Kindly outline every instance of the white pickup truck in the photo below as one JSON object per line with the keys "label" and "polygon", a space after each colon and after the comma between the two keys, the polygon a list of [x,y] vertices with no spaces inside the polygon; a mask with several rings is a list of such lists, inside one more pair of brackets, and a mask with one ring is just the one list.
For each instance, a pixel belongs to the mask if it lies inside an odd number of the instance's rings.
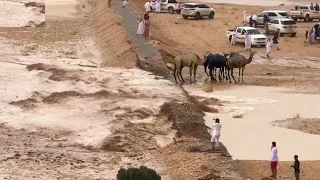
{"label": "white pickup truck", "polygon": [[[166,11],[170,13],[170,14],[174,14],[175,12],[179,14],[181,13],[181,11],[183,4],[178,2],[179,1],[173,0],[161,0],[160,7],[161,5],[161,11]],[[157,1],[153,0],[151,2],[151,9],[153,12],[156,8],[156,2]]]}
{"label": "white pickup truck", "polygon": [[314,19],[319,19],[320,21],[320,11],[317,11],[311,8],[311,5],[301,5],[299,6],[295,6],[295,10],[293,10],[289,11],[289,16],[296,21],[300,19],[302,19],[306,22],[312,21]]}
{"label": "white pickup truck", "polygon": [[246,33],[248,32],[249,33],[251,38],[251,42],[253,46],[264,46],[266,45],[267,37],[258,30],[258,29],[251,27],[243,26],[245,27],[237,27],[235,31],[233,30],[227,30],[226,32],[228,40],[231,42],[232,36],[234,31],[236,34],[236,43],[244,44],[245,42]]}

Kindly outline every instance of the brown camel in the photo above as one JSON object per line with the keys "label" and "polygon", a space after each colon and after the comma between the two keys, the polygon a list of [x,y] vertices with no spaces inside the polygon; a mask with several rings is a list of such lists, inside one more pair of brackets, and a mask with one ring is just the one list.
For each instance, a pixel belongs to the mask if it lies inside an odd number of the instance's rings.
{"label": "brown camel", "polygon": [[197,55],[193,53],[189,52],[184,52],[174,58],[174,76],[176,83],[178,83],[176,77],[178,76],[180,83],[184,83],[185,81],[182,76],[182,70],[184,66],[186,66],[190,68],[190,83],[192,83],[192,71],[194,75],[194,82],[196,82],[196,73],[198,65],[203,64],[203,62],[201,58]]}
{"label": "brown camel", "polygon": [[243,76],[244,70],[246,65],[252,62],[253,57],[256,52],[257,51],[251,51],[250,49],[250,54],[248,59],[247,59],[242,55],[238,53],[235,53],[232,55],[230,57],[227,61],[228,74],[228,78],[229,78],[231,84],[230,72],[229,74],[230,70],[231,72],[231,76],[233,79],[235,83],[237,83],[233,75],[233,72],[234,68],[239,68],[239,73],[238,82],[240,82],[240,75],[242,71],[242,83],[243,81]]}

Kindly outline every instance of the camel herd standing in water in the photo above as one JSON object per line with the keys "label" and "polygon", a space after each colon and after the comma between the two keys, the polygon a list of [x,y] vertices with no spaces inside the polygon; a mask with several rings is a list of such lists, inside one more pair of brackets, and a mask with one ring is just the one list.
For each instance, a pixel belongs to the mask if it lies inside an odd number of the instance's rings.
{"label": "camel herd standing in water", "polygon": [[[210,52],[206,51],[204,54],[204,58],[202,60],[197,54],[189,52],[184,52],[176,56],[169,54],[164,50],[160,49],[159,51],[164,59],[171,59],[167,62],[174,65],[173,72],[176,84],[178,84],[177,78],[182,85],[185,81],[182,76],[182,70],[184,66],[189,67],[190,69],[190,83],[196,82],[196,75],[197,69],[199,65],[204,65],[204,70],[208,77],[212,80],[216,80],[216,70],[219,69],[219,81],[227,80],[231,83],[232,81],[230,75],[236,84],[237,82],[234,77],[233,73],[234,69],[238,68],[239,70],[238,82],[243,81],[244,70],[246,65],[252,62],[253,57],[256,52],[249,50],[249,58],[247,58],[243,55],[235,52],[225,53],[224,55],[218,54],[214,54]],[[195,76],[192,82],[192,74]],[[208,68],[209,74],[207,71]]]}

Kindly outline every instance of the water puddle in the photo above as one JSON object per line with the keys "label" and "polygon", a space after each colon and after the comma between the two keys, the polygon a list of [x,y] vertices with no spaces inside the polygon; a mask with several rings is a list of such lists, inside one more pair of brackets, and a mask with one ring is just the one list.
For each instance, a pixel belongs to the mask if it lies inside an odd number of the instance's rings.
{"label": "water puddle", "polygon": [[[271,142],[274,141],[278,142],[280,160],[292,160],[293,154],[299,154],[302,160],[320,160],[320,155],[318,149],[320,146],[320,136],[273,126],[269,123],[275,120],[280,120],[292,117],[297,114],[306,118],[316,118],[320,117],[320,111],[317,110],[320,105],[320,95],[296,93],[291,89],[269,87],[247,86],[236,86],[231,89],[220,91],[208,92],[203,92],[200,88],[187,85],[184,88],[192,95],[209,98],[213,97],[222,100],[224,106],[216,106],[220,110],[218,114],[207,113],[205,117],[207,126],[212,126],[212,118],[220,118],[223,126],[221,140],[228,149],[234,159],[251,160],[269,160]],[[233,118],[233,116],[242,114],[244,118]]]}

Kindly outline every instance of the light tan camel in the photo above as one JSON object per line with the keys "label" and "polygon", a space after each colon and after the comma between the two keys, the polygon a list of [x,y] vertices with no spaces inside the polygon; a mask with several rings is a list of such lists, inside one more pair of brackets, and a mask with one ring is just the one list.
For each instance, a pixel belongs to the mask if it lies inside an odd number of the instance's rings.
{"label": "light tan camel", "polygon": [[227,61],[228,75],[228,77],[231,84],[230,72],[231,70],[231,76],[233,79],[235,83],[237,83],[233,75],[233,72],[234,68],[239,68],[239,73],[238,82],[240,82],[240,75],[242,71],[242,83],[243,81],[243,76],[244,70],[246,65],[252,62],[253,57],[256,52],[257,51],[252,51],[250,50],[249,58],[248,59],[246,58],[242,55],[238,53],[233,53]]}
{"label": "light tan camel", "polygon": [[176,77],[178,76],[180,83],[184,83],[185,81],[182,76],[182,70],[184,66],[186,66],[190,68],[190,83],[192,83],[192,71],[194,75],[194,84],[196,81],[196,73],[198,65],[200,65],[204,63],[201,58],[197,55],[193,53],[189,52],[184,52],[174,58],[174,76],[176,83],[178,83]]}

